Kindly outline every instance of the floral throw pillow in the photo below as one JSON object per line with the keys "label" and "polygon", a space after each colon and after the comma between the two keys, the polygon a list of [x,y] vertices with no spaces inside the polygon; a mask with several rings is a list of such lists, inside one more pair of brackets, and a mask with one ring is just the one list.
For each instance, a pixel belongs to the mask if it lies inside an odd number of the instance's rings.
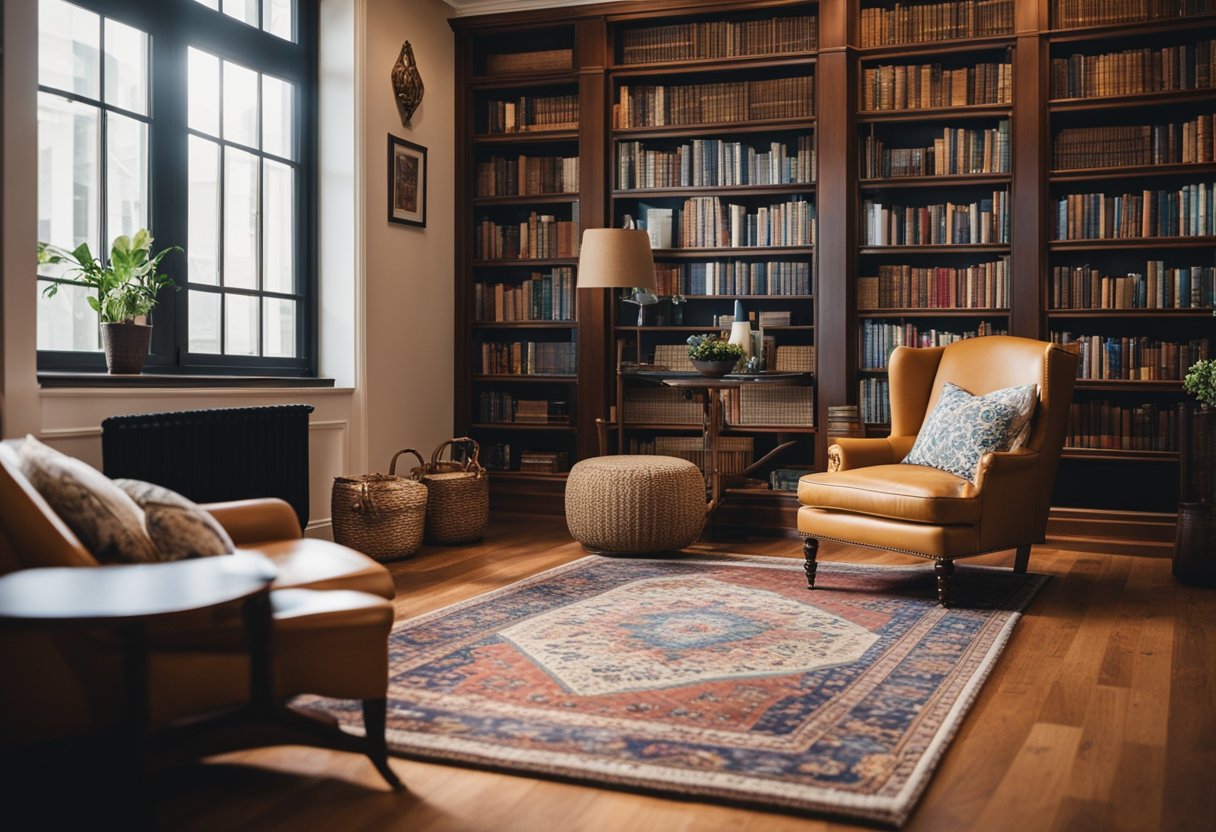
{"label": "floral throw pillow", "polygon": [[174,491],[159,485],[131,479],[116,479],[115,484],[140,506],[145,514],[147,531],[159,553],[161,562],[228,554],[234,551],[235,545],[226,531],[218,521],[195,503]]}
{"label": "floral throw pillow", "polygon": [[976,396],[947,381],[936,405],[924,423],[911,450],[902,462],[936,468],[973,481],[980,462],[985,453],[1009,450],[1018,438],[1025,435],[1037,402],[1037,385],[1032,384],[1001,389],[982,396]]}

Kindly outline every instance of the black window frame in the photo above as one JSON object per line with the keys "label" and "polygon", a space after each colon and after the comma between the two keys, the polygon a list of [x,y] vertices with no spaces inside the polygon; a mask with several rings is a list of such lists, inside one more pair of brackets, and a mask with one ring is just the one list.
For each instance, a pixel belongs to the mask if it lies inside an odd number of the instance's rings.
{"label": "black window frame", "polygon": [[[144,32],[149,36],[148,223],[158,247],[175,245],[188,248],[188,178],[187,59],[189,47],[295,84],[294,113],[298,175],[294,192],[296,284],[301,297],[296,326],[296,358],[189,353],[188,346],[188,267],[185,253],[170,254],[161,265],[181,289],[164,289],[152,314],[153,338],[144,372],[155,374],[314,377],[318,375],[318,279],[317,212],[318,0],[296,0],[293,41],[289,41],[191,0],[66,0],[76,5]],[[38,350],[37,370],[61,372],[105,372],[104,356],[99,352]],[[99,199],[105,204],[104,178]],[[109,239],[100,242],[108,252]],[[259,1],[259,17],[265,8]],[[259,336],[263,319],[259,312]]]}

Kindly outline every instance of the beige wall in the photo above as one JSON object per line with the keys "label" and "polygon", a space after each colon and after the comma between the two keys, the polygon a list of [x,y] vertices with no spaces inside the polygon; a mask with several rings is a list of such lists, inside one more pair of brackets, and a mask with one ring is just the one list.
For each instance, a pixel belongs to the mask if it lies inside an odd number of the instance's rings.
{"label": "beige wall", "polygon": [[[372,470],[385,470],[393,451],[409,446],[427,452],[452,434],[452,385],[455,126],[454,121],[454,36],[447,22],[452,9],[438,0],[366,0],[361,90],[363,95],[362,121],[363,229],[368,462]],[[389,133],[428,148],[427,227],[423,229],[387,222],[387,137]],[[403,41],[410,40],[425,88],[423,101],[413,115],[411,128],[402,127],[389,78]]]}

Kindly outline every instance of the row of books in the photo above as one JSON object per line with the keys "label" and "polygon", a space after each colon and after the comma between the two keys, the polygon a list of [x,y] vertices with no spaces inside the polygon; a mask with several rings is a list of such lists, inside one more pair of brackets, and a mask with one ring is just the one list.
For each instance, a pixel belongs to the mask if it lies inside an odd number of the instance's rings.
{"label": "row of books", "polygon": [[1216,0],[1122,0],[1112,3],[1101,0],[1054,0],[1052,18],[1054,28],[1068,28],[1180,17],[1216,11]]}
{"label": "row of books", "polygon": [[867,199],[863,204],[862,244],[868,246],[908,245],[1001,244],[1009,243],[1009,208],[1007,190],[993,191],[991,198],[982,198],[969,203],[948,203],[923,206],[898,206]]}
{"label": "row of books", "polygon": [[864,437],[864,426],[861,419],[860,408],[856,405],[830,405],[827,409],[827,418],[826,431],[829,442],[839,438],[859,438]]}
{"label": "row of books", "polygon": [[798,489],[800,478],[814,472],[814,468],[810,464],[801,466],[784,466],[776,468],[771,472],[769,477],[770,487],[773,491],[795,493]]}
{"label": "row of books", "polygon": [[617,128],[631,128],[810,117],[814,113],[813,98],[814,87],[812,75],[744,81],[672,85],[621,85],[613,109],[613,126]]}
{"label": "row of books", "polygon": [[867,377],[860,380],[859,404],[862,422],[866,424],[889,424],[891,420],[889,396],[889,380],[885,377]]}
{"label": "row of books", "polygon": [[862,111],[884,111],[1011,103],[1012,97],[1012,64],[1010,58],[1002,62],[986,62],[954,69],[946,69],[939,63],[902,65],[883,65],[862,70]]}
{"label": "row of books", "polygon": [[573,65],[573,50],[568,48],[518,52],[509,52],[487,55],[485,59],[485,74],[490,75],[570,69]]}
{"label": "row of books", "polygon": [[862,178],[883,178],[944,175],[1010,173],[1011,167],[1010,122],[1003,118],[996,128],[977,130],[965,128],[944,128],[940,139],[935,138],[931,147],[898,148],[888,147],[884,140],[874,135],[864,136],[861,147]]}
{"label": "row of books", "polygon": [[1137,405],[1124,405],[1109,401],[1074,401],[1071,408],[1065,447],[1109,450],[1178,451],[1177,440],[1184,404],[1162,405],[1148,403]]}
{"label": "row of books", "polygon": [[1050,71],[1051,97],[1057,99],[1100,97],[1207,88],[1214,85],[1213,69],[1216,65],[1216,40],[1206,39],[1194,43],[1157,48],[1147,47],[1093,55],[1076,54],[1052,59]]}
{"label": "row of books", "polygon": [[495,391],[486,391],[479,394],[478,411],[478,422],[492,424],[497,423],[506,424],[521,423],[534,424],[567,425],[571,423],[570,412],[567,402],[558,400],[538,399],[520,399],[507,392]]}
{"label": "row of books", "polygon": [[1053,342],[1065,345],[1076,345],[1080,357],[1077,378],[1091,380],[1126,380],[1130,381],[1181,380],[1194,362],[1210,358],[1210,342],[1205,339],[1191,339],[1186,342],[1161,341],[1142,336],[1109,336],[1076,334],[1068,331],[1053,331],[1050,338]]}
{"label": "row of books", "polygon": [[801,197],[794,197],[785,202],[756,208],[754,212],[749,212],[747,206],[736,204],[724,204],[719,197],[694,197],[685,201],[682,208],[677,211],[673,224],[674,236],[672,243],[675,248],[795,246],[811,246],[815,240],[815,205]]}
{"label": "row of books", "polygon": [[1009,306],[1009,257],[1002,257],[997,260],[959,268],[925,268],[906,265],[879,265],[877,276],[858,277],[857,303],[859,312],[887,309],[1004,309]]}
{"label": "row of books", "polygon": [[569,467],[569,457],[566,451],[550,451],[522,450],[519,455],[519,471],[527,473],[545,473],[552,474],[566,472]]}
{"label": "row of books", "polygon": [[619,142],[618,147],[617,189],[795,184],[815,182],[815,152],[813,135],[798,136],[794,143],[771,141],[765,151],[746,142],[714,139],[696,139],[673,149],[654,148],[639,141]]}
{"label": "row of books", "polygon": [[498,322],[521,321],[572,321],[575,316],[575,280],[573,267],[556,267],[547,274],[534,273],[518,284],[490,284],[474,283],[473,301],[476,320]]}
{"label": "row of books", "polygon": [[[630,437],[628,444],[628,453],[678,457],[694,463],[703,471],[710,470],[708,454],[702,437],[672,436],[655,436],[651,437]],[[718,454],[716,459],[718,472],[725,476],[741,475],[752,463],[754,454],[754,438],[750,436],[724,436],[719,438]]]}
{"label": "row of books", "polygon": [[1213,162],[1213,134],[1216,129],[1216,114],[1202,114],[1182,123],[1148,125],[1121,125],[1063,129],[1054,139],[1053,167],[1057,170],[1190,163]]}
{"label": "row of books", "polygon": [[578,96],[573,94],[552,96],[530,96],[522,95],[513,100],[490,100],[486,102],[486,133],[493,134],[569,129],[577,129],[579,117]]}
{"label": "row of books", "polygon": [[871,47],[929,41],[1004,35],[1013,33],[1013,0],[947,0],[947,2],[911,4],[895,2],[892,7],[878,6],[861,9],[861,47]]}
{"label": "row of books", "polygon": [[538,375],[571,376],[577,374],[576,344],[572,342],[499,342],[476,339],[474,353],[476,362],[475,373],[490,375]]}
{"label": "row of books", "polygon": [[579,191],[579,157],[531,157],[521,154],[515,158],[493,157],[487,161],[477,162],[475,171],[477,196],[535,195],[555,193],[571,193]]}
{"label": "row of books", "polygon": [[1216,235],[1216,182],[1185,185],[1176,190],[1147,190],[1119,195],[1093,194],[1073,194],[1059,199],[1056,204],[1054,230],[1056,240],[1072,240],[1153,237],[1186,237]]}
{"label": "row of books", "polygon": [[512,456],[510,443],[498,443],[481,443],[480,448],[479,461],[488,471],[507,471],[512,469]]}
{"label": "row of books", "polygon": [[758,261],[723,260],[719,261],[676,264],[656,262],[656,281],[660,295],[688,295],[701,296],[724,295],[808,295],[812,294],[812,264],[807,261]]}
{"label": "row of books", "polygon": [[559,220],[555,215],[542,215],[532,212],[527,220],[516,223],[501,224],[489,218],[479,219],[475,231],[475,258],[479,260],[497,260],[562,258],[577,257],[579,249],[579,225],[576,202],[573,220]]}
{"label": "row of books", "polygon": [[692,22],[647,27],[627,28],[620,31],[620,60],[622,64],[666,62],[776,54],[787,54],[814,51],[817,40],[817,22],[814,16],[801,15],[749,20],[724,20]]}
{"label": "row of books", "polygon": [[1146,263],[1145,272],[1122,275],[1105,275],[1091,266],[1055,267],[1052,271],[1050,303],[1052,309],[1204,309],[1216,306],[1216,266],[1199,266],[1167,268],[1162,260],[1151,260]]}
{"label": "row of books", "polygon": [[863,318],[861,324],[861,369],[887,369],[892,351],[901,346],[918,347],[941,347],[963,339],[983,336],[1008,334],[1006,329],[996,327],[990,322],[981,322],[978,327],[960,332],[940,330],[935,327],[922,327],[915,323],[891,323],[873,319]]}

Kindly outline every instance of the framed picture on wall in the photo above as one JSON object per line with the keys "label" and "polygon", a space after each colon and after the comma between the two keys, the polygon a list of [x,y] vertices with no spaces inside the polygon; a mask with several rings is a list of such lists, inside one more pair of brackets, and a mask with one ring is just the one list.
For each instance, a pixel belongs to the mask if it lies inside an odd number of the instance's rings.
{"label": "framed picture on wall", "polygon": [[426,227],[427,148],[389,134],[388,153],[388,220],[392,222],[421,227]]}

